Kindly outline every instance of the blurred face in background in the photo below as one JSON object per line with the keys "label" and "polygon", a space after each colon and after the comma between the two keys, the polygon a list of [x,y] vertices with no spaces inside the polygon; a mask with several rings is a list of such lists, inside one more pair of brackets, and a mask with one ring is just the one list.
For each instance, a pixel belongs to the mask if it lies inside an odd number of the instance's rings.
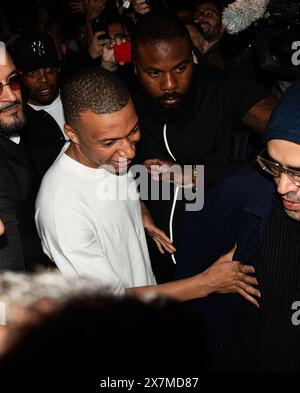
{"label": "blurred face in background", "polygon": [[27,99],[28,103],[39,106],[51,104],[59,95],[59,68],[50,66],[30,71],[23,73],[23,83],[27,90]]}
{"label": "blurred face in background", "polygon": [[196,11],[194,17],[194,21],[201,26],[205,34],[205,38],[210,42],[218,41],[222,36],[224,32],[224,28],[222,25],[222,16],[220,13],[218,7],[213,3],[207,2],[202,4],[201,4],[196,7]]}

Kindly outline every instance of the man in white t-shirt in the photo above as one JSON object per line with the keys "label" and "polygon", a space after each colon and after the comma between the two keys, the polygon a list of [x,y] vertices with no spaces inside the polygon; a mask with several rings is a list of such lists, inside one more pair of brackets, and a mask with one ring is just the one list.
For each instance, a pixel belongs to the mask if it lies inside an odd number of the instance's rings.
{"label": "man in white t-shirt", "polygon": [[161,293],[182,301],[205,296],[213,292],[240,292],[241,285],[245,288],[244,295],[247,299],[256,302],[252,295],[258,295],[258,291],[250,284],[255,284],[255,279],[247,275],[254,268],[232,261],[232,253],[222,257],[208,270],[196,276],[174,282],[157,285],[151,267],[145,236],[144,228],[153,237],[161,251],[175,252],[174,247],[165,234],[155,226],[146,208],[142,205],[137,194],[135,181],[129,167],[135,156],[136,145],[140,138],[140,131],[137,117],[127,89],[113,74],[101,69],[89,69],[72,76],[66,83],[62,92],[62,99],[67,122],[64,129],[70,140],[43,179],[36,203],[36,222],[44,251],[52,259],[63,274],[76,277],[82,275],[98,277],[113,285],[115,292],[121,294],[125,292],[136,294]]}

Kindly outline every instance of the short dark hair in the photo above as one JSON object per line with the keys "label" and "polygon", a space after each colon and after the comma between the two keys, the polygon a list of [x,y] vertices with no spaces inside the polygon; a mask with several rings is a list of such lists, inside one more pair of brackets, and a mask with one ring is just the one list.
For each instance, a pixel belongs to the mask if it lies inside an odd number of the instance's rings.
{"label": "short dark hair", "polygon": [[139,20],[136,26],[135,32],[132,38],[132,50],[133,56],[135,56],[139,45],[145,45],[155,43],[164,42],[168,42],[180,39],[186,41],[190,44],[192,49],[192,44],[191,39],[189,33],[184,24],[176,14],[168,13],[155,13],[151,12],[144,15]]}
{"label": "short dark hair", "polygon": [[130,98],[128,90],[121,80],[110,72],[99,68],[92,68],[83,70],[75,74],[65,82],[61,92],[61,97],[63,105],[66,122],[70,124],[79,118],[80,114],[87,111],[91,111],[96,114],[109,114],[117,112],[124,108],[128,103]]}

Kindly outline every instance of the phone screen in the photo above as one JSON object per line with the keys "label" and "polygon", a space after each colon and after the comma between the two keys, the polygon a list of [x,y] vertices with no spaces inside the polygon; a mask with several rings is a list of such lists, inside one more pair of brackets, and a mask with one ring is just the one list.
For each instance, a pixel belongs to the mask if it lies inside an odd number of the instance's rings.
{"label": "phone screen", "polygon": [[114,53],[116,63],[121,62],[125,63],[133,61],[132,60],[131,47],[131,43],[132,42],[128,41],[115,46],[114,49]]}

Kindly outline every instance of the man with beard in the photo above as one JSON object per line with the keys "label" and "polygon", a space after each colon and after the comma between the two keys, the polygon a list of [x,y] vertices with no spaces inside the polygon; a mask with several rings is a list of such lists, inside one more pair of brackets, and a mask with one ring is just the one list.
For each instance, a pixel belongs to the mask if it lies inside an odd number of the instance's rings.
{"label": "man with beard", "polygon": [[[148,167],[152,164],[164,164],[172,166],[175,161],[180,164],[205,164],[206,185],[214,183],[229,159],[236,159],[236,147],[235,143],[236,131],[241,122],[251,129],[259,133],[264,132],[268,119],[276,101],[265,89],[239,72],[226,74],[220,71],[193,64],[192,47],[189,33],[176,17],[171,15],[157,15],[149,13],[141,18],[132,43],[134,60],[138,83],[132,90],[133,98],[140,122],[143,137],[137,151],[139,162],[144,162]],[[159,227],[172,236],[171,231],[175,228],[174,238],[176,238],[182,203],[173,210],[175,197],[167,201],[146,200],[150,211]],[[158,280],[172,279],[172,260],[165,256],[153,265]],[[153,254],[151,260],[155,260]]]}
{"label": "man with beard", "polygon": [[207,61],[214,66],[221,69],[225,69],[225,65],[221,48],[221,42],[225,29],[222,23],[222,18],[223,6],[219,2],[213,1],[206,1],[201,0],[196,2],[195,12],[194,17],[194,23],[199,24],[204,32],[204,35],[208,48],[204,56]]}
{"label": "man with beard", "polygon": [[39,177],[35,172],[30,154],[20,141],[20,136],[25,124],[20,87],[20,78],[10,56],[3,49],[1,54],[0,75],[0,166],[1,170],[0,183],[0,216],[5,226],[5,232],[0,239],[0,270],[14,270],[18,271],[29,270],[34,270],[38,263],[44,263],[46,258],[41,249],[34,222],[34,203],[39,184]]}
{"label": "man with beard", "polygon": [[[200,302],[194,302],[191,306],[199,312],[205,322],[209,337],[209,347],[220,361],[222,353],[228,355],[228,351],[232,352],[232,339],[235,340],[233,371],[260,372],[300,372],[299,354],[300,350],[300,331],[297,319],[297,312],[300,290],[300,147],[300,80],[284,94],[273,113],[264,137],[268,147],[257,156],[258,168],[248,167],[234,171],[207,195],[205,208],[200,212],[187,213],[184,222],[181,249],[177,259],[177,278],[189,277],[206,269],[215,259],[236,244],[234,258],[244,263],[254,263],[262,296],[259,302],[260,308],[250,307],[234,295],[221,297],[214,295]],[[228,357],[222,365],[228,365]]]}
{"label": "man with beard", "polygon": [[[206,296],[212,292],[228,293],[236,291],[257,305],[254,296],[259,296],[259,292],[255,287],[257,280],[246,273],[254,273],[252,266],[242,266],[232,261],[230,253],[222,257],[204,274],[174,282],[157,285],[152,270],[146,242],[144,228],[149,230],[145,224],[145,209],[141,205],[133,172],[130,168],[140,136],[139,123],[128,91],[121,81],[109,72],[99,69],[86,69],[72,76],[66,83],[62,91],[62,99],[67,121],[65,128],[70,140],[43,179],[36,203],[36,222],[45,252],[55,262],[62,274],[75,278],[82,275],[97,277],[112,286],[114,293],[121,294],[125,292],[136,295],[151,295],[161,293],[180,301]],[[161,246],[168,251],[170,247],[169,240],[152,221],[152,233]]]}
{"label": "man with beard", "polygon": [[22,73],[23,93],[26,100],[25,110],[28,126],[24,132],[22,137],[22,141],[31,151],[35,159],[37,165],[42,174],[50,167],[56,158],[65,142],[68,138],[64,131],[64,126],[65,120],[59,90],[59,85],[60,63],[57,50],[54,41],[49,35],[44,33],[35,32],[26,34],[17,38],[13,48],[13,56],[16,66]]}

